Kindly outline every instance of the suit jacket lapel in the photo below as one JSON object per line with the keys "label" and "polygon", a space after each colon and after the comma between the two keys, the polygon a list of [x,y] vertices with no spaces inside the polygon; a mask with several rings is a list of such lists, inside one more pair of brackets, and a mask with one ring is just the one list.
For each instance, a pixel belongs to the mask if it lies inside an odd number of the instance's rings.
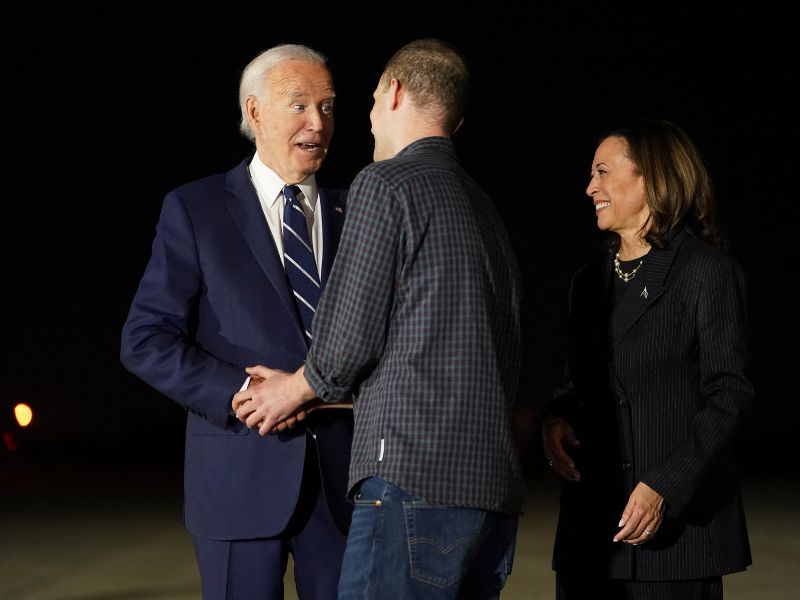
{"label": "suit jacket lapel", "polygon": [[232,194],[228,202],[228,209],[234,221],[250,248],[256,260],[276,290],[287,311],[298,321],[300,335],[302,335],[302,329],[296,305],[274,242],[265,219],[257,193],[248,175],[247,168],[247,160],[228,174],[227,188]]}
{"label": "suit jacket lapel", "polygon": [[322,212],[323,242],[321,277],[321,286],[323,290],[332,267],[337,250],[345,216],[345,204],[339,200],[339,191],[325,188],[319,188],[319,194],[320,208]]}
{"label": "suit jacket lapel", "polygon": [[678,250],[686,235],[686,231],[682,230],[671,240],[669,248],[663,250],[653,249],[649,252],[642,268],[641,275],[636,277],[631,283],[632,287],[624,295],[612,313],[611,322],[611,329],[612,347],[614,347],[645,311],[655,303],[666,290],[665,282]]}

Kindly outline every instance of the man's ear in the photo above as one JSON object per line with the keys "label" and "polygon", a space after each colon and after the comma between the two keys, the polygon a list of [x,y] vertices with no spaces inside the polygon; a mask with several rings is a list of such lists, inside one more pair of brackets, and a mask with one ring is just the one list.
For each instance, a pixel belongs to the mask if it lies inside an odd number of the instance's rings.
{"label": "man's ear", "polygon": [[255,125],[260,122],[260,109],[257,100],[254,96],[248,96],[245,105],[247,118],[250,124],[251,128],[255,130]]}
{"label": "man's ear", "polygon": [[396,110],[402,102],[405,96],[405,90],[400,81],[393,77],[390,82],[388,93],[389,95],[389,105],[391,110]]}

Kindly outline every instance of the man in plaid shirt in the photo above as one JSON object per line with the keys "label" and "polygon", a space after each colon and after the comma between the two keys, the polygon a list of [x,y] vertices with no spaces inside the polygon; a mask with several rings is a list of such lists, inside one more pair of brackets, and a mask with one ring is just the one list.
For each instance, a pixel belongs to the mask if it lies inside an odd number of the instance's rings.
{"label": "man in plaid shirt", "polygon": [[353,399],[355,424],[348,493],[355,505],[339,586],[339,599],[497,598],[511,569],[524,485],[512,433],[512,414],[519,379],[521,286],[517,262],[506,231],[491,199],[461,167],[451,137],[461,125],[467,102],[469,72],[458,50],[441,40],[425,39],[408,43],[389,60],[377,86],[371,116],[375,162],[362,169],[349,189],[348,212],[337,257],[313,322],[313,342],[304,367],[292,374],[256,366],[247,371],[265,381],[234,396],[233,407],[240,419],[263,434],[282,430],[318,407]]}

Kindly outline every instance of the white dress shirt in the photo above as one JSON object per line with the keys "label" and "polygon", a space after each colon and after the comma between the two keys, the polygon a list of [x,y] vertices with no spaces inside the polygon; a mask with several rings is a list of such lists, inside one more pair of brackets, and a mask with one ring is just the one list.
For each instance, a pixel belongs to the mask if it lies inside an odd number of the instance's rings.
{"label": "white dress shirt", "polygon": [[[282,223],[285,199],[282,191],[285,183],[275,172],[264,164],[256,152],[249,166],[249,172],[257,193],[264,215],[277,249],[280,260],[284,263],[283,246],[283,230]],[[311,242],[317,267],[318,274],[321,278],[320,268],[323,256],[322,212],[319,208],[318,190],[313,173],[298,185],[302,193],[299,199],[304,212],[309,229],[309,238]],[[248,376],[240,390],[246,389],[251,381]]]}
{"label": "white dress shirt", "polygon": [[[256,153],[249,166],[250,175],[255,187],[268,225],[277,249],[280,260],[284,261],[282,222],[285,199],[282,192],[285,182],[271,169],[264,164]],[[306,217],[309,228],[309,236],[312,246],[319,276],[323,257],[322,228],[322,212],[319,208],[318,191],[314,174],[297,184],[302,193],[299,199]]]}

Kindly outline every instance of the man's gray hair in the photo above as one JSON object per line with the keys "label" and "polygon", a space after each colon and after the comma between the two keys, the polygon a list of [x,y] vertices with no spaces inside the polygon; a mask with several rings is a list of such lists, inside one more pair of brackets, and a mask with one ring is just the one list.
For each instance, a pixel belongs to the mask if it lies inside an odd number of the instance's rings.
{"label": "man's gray hair", "polygon": [[283,44],[264,51],[254,58],[244,69],[241,76],[239,90],[239,100],[241,112],[240,130],[245,137],[252,141],[256,139],[248,121],[246,103],[248,97],[253,96],[260,104],[265,98],[267,77],[270,70],[288,60],[296,60],[312,64],[325,65],[327,60],[324,55],[304,45],[292,44]]}

